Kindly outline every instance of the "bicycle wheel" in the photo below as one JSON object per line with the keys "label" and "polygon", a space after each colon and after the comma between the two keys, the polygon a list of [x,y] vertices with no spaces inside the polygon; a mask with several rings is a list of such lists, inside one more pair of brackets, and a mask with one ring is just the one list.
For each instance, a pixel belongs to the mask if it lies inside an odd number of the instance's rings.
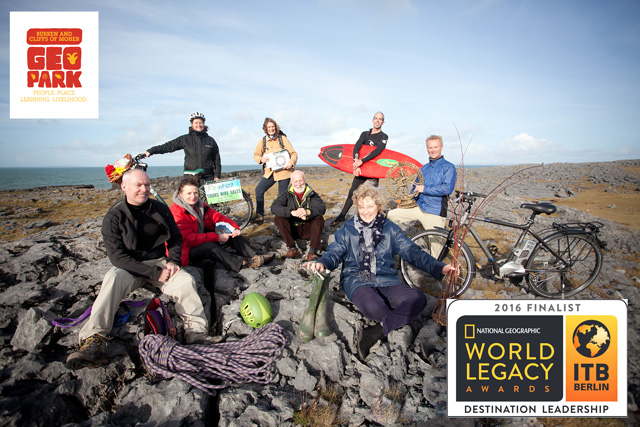
{"label": "bicycle wheel", "polygon": [[[212,208],[228,217],[238,224],[239,228],[243,229],[247,226],[251,219],[253,214],[253,203],[250,194],[243,190],[242,191],[243,198],[237,200],[210,205]],[[200,187],[200,198],[206,202],[206,196],[203,187]]]}
{"label": "bicycle wheel", "polygon": [[595,279],[601,270],[602,262],[602,254],[598,245],[592,237],[586,234],[571,234],[555,233],[544,238],[545,243],[556,253],[570,264],[566,265],[551,252],[540,243],[535,248],[525,266],[526,272],[526,279],[532,289],[539,295],[550,298],[562,298],[572,296],[587,288]]}
{"label": "bicycle wheel", "polygon": [[[412,241],[422,248],[422,249],[446,264],[450,264],[453,260],[450,248],[446,246],[448,236],[448,232],[434,229],[425,231],[412,238]],[[441,294],[442,288],[442,283],[434,278],[429,274],[413,266],[403,259],[400,264],[403,278],[407,284],[424,292],[437,297]],[[460,271],[455,288],[455,296],[460,297],[468,288],[475,273],[475,259],[471,251],[467,245],[463,242],[458,258],[458,262],[460,266]]]}

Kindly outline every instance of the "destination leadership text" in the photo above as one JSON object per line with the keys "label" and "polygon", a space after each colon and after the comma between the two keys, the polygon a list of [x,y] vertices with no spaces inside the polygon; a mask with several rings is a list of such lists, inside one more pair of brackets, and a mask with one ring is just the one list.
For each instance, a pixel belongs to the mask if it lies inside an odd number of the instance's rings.
{"label": "destination leadership text", "polygon": [[520,404],[482,404],[476,405],[464,404],[464,415],[488,415],[492,416],[501,415],[528,415],[535,416],[548,415],[552,416],[581,415],[606,414],[609,409],[609,405],[583,404],[563,404],[559,405],[553,404],[534,405]]}

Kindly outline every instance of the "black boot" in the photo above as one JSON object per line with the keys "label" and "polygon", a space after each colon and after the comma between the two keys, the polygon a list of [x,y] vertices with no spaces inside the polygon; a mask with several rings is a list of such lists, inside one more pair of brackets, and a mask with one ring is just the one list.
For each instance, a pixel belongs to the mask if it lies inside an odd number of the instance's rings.
{"label": "black boot", "polygon": [[384,338],[383,328],[381,324],[377,324],[367,327],[363,327],[359,332],[357,338],[357,348],[358,354],[362,361],[364,361],[368,355],[371,348],[376,342]]}

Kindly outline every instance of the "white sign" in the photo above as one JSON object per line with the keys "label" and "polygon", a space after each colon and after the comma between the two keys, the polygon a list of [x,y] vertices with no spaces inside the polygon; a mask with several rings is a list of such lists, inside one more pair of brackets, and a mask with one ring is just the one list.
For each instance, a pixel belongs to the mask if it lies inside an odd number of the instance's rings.
{"label": "white sign", "polygon": [[207,198],[207,202],[209,205],[242,199],[243,198],[241,186],[239,179],[233,179],[233,180],[213,182],[214,183],[207,183],[204,187]]}
{"label": "white sign", "polygon": [[283,169],[289,161],[290,157],[289,153],[285,148],[283,150],[266,154],[265,155],[268,159],[267,166],[275,172]]}

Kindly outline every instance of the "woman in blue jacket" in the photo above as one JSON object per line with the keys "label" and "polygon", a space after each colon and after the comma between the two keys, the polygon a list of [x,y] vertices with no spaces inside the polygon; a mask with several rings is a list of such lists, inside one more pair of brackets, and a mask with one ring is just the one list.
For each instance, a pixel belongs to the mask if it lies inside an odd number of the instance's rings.
{"label": "woman in blue jacket", "polygon": [[350,219],[335,233],[335,242],[330,245],[318,261],[309,265],[309,268],[321,273],[326,269],[334,270],[342,263],[340,282],[347,296],[366,318],[382,323],[359,334],[358,351],[361,357],[365,358],[371,345],[391,331],[408,324],[420,314],[426,305],[426,297],[422,292],[403,283],[394,267],[394,255],[397,254],[413,265],[440,279],[455,268],[435,259],[406,237],[398,226],[386,218],[383,212],[385,202],[378,188],[365,184],[356,190],[353,196],[354,203],[357,207],[357,215]]}

